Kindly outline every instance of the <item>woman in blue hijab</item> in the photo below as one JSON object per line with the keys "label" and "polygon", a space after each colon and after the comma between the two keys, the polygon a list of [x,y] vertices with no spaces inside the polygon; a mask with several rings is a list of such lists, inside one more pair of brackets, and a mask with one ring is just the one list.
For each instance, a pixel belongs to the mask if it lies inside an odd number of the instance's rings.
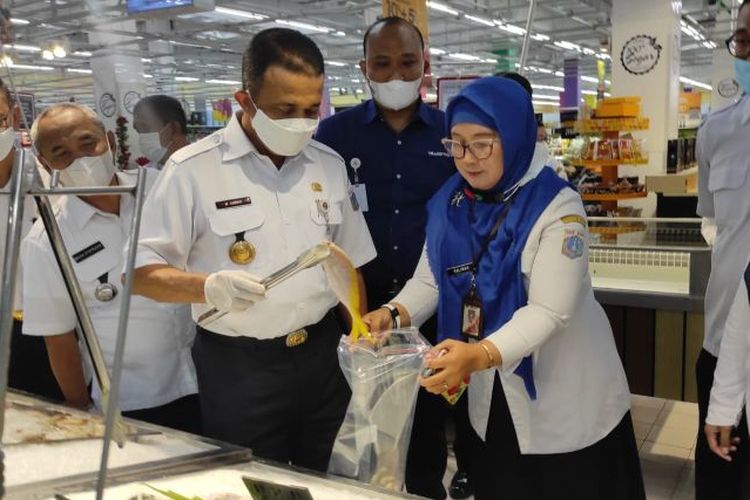
{"label": "woman in blue hijab", "polygon": [[488,77],[469,84],[449,104],[446,117],[451,136],[443,141],[447,151],[455,160],[458,173],[447,182],[429,203],[425,251],[413,278],[393,301],[364,318],[374,332],[398,325],[419,325],[437,310],[441,343],[436,346],[426,365],[432,372],[420,381],[429,392],[454,395],[468,377],[469,418],[478,437],[471,476],[477,499],[532,499],[573,498],[580,500],[641,500],[645,497],[630,412],[630,393],[608,320],[594,297],[588,270],[588,232],[580,195],[534,155],[537,126],[529,95],[519,84],[505,78]]}

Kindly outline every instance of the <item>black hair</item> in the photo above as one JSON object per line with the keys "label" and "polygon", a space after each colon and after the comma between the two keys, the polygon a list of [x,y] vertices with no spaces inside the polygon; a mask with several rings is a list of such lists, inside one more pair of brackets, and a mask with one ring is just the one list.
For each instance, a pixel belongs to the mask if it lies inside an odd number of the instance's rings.
{"label": "black hair", "polygon": [[501,72],[495,74],[495,76],[506,78],[514,81],[519,84],[527,91],[530,96],[533,96],[533,90],[531,85],[528,79],[518,73],[514,72]]}
{"label": "black hair", "polygon": [[739,13],[745,6],[749,6],[750,4],[750,0],[743,0],[739,7],[737,12]]}
{"label": "black hair", "polygon": [[284,28],[271,28],[260,32],[255,35],[243,55],[242,66],[242,82],[244,89],[248,89],[259,86],[268,68],[275,65],[280,66],[294,73],[318,76],[324,73],[324,63],[323,56],[319,48],[311,38],[295,30]]}
{"label": "black hair", "polygon": [[369,37],[374,29],[381,26],[385,27],[390,26],[399,26],[397,25],[407,26],[413,29],[416,33],[420,41],[421,50],[424,50],[425,45],[423,36],[417,26],[403,18],[395,16],[389,16],[377,20],[376,22],[369,26],[364,35],[363,42],[363,52],[366,57],[367,49],[367,42]]}
{"label": "black hair", "polygon": [[154,112],[161,122],[165,125],[173,122],[178,123],[183,134],[187,134],[187,120],[185,112],[180,102],[175,98],[165,95],[153,95],[142,98],[136,105],[134,109],[134,114],[140,106],[146,106]]}
{"label": "black hair", "polygon": [[10,110],[12,110],[15,104],[15,100],[12,95],[10,90],[3,80],[0,78],[0,95],[3,95]]}

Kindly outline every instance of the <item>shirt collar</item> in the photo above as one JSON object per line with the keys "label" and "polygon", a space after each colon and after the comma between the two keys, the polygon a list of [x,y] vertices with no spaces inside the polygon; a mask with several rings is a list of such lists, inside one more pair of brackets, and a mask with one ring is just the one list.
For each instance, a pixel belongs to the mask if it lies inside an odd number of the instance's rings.
{"label": "shirt collar", "polygon": [[242,157],[253,152],[257,154],[257,150],[246,134],[240,123],[240,113],[238,112],[232,116],[229,123],[225,128],[223,132],[223,145],[222,161],[231,161]]}
{"label": "shirt collar", "polygon": [[[420,99],[418,102],[417,109],[415,115],[415,120],[418,119],[429,126],[440,126],[441,122],[436,124],[431,114],[428,106]],[[369,99],[364,105],[363,124],[370,124],[380,117],[380,113],[374,99]]]}
{"label": "shirt collar", "polygon": [[[101,211],[85,201],[80,196],[65,196],[61,201],[60,209],[67,212],[79,230],[83,230],[90,220],[97,214],[107,217],[115,217],[115,215]],[[116,175],[120,186],[125,186],[132,185],[132,179],[125,174],[117,171]],[[129,198],[125,196],[120,196],[120,216],[124,215],[124,212],[129,202]]]}

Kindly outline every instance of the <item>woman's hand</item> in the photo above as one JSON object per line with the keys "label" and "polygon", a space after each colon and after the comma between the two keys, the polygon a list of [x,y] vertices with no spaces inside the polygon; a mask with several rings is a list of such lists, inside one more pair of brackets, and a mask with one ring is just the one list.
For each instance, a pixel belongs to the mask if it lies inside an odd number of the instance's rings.
{"label": "woman's hand", "polygon": [[[381,307],[364,315],[363,320],[371,333],[386,332],[393,329],[393,319],[390,310],[384,307]],[[400,325],[404,328],[411,326],[411,319],[409,313],[403,305],[391,302],[390,304],[397,308],[399,312]]]}
{"label": "woman's hand", "polygon": [[718,456],[727,462],[731,462],[732,458],[731,454],[737,451],[737,446],[740,442],[740,438],[732,436],[733,426],[717,426],[706,424],[704,430],[710,449]]}
{"label": "woman's hand", "polygon": [[[436,373],[428,378],[420,378],[420,383],[429,393],[440,394],[459,385],[467,376],[476,371],[487,369],[490,365],[489,358],[485,349],[479,342],[471,344],[454,340],[446,340],[437,345],[427,356],[426,368],[432,368]],[[486,346],[492,350],[495,367],[501,362],[499,353],[495,347]],[[436,357],[441,350],[447,351],[443,356]]]}

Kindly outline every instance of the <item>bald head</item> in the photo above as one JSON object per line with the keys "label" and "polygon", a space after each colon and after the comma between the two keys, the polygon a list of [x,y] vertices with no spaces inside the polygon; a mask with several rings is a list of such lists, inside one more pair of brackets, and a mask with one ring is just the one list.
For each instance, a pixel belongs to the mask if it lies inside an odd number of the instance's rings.
{"label": "bald head", "polygon": [[114,138],[111,133],[107,133],[102,122],[90,108],[75,104],[59,104],[46,109],[35,121],[32,127],[31,136],[44,164],[52,169],[64,169],[76,159],[81,157],[102,155],[114,142]]}

